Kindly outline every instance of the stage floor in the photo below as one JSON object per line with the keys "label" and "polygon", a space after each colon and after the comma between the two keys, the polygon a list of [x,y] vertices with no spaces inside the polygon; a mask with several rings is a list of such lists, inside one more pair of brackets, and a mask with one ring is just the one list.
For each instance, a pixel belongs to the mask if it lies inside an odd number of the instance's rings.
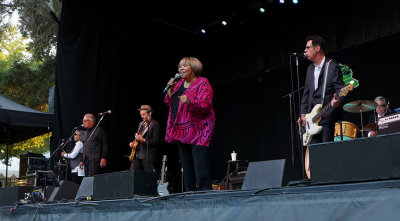
{"label": "stage floor", "polygon": [[192,220],[321,220],[398,220],[400,216],[400,179],[388,180],[326,185],[293,186],[258,190],[249,190],[193,192],[189,192],[161,197],[155,197],[137,196],[127,199],[96,201],[62,202],[38,204],[29,204],[20,206],[10,211],[12,207],[6,206],[0,207],[0,220],[98,220]]}

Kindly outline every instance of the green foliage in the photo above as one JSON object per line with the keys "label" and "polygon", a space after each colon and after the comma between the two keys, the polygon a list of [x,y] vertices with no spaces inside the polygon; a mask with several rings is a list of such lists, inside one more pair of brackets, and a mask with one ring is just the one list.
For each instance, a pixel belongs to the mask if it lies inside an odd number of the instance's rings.
{"label": "green foliage", "polygon": [[50,87],[54,85],[54,78],[55,62],[47,60],[43,62],[37,62],[15,61],[10,65],[12,66],[5,71],[0,73],[0,93],[12,100],[23,105],[43,111],[47,111],[48,94]]}
{"label": "green foliage", "polygon": [[[55,70],[55,49],[58,29],[58,25],[49,14],[49,8],[55,11],[58,17],[61,11],[61,1],[51,0],[30,1],[22,0],[10,0],[7,5],[0,3],[0,94],[16,102],[31,108],[46,112],[48,111],[48,95],[50,87],[54,86]],[[43,135],[20,142],[9,146],[9,157],[13,156],[18,157],[22,154],[28,152],[42,153],[49,150],[49,141],[51,133]],[[16,10],[19,15],[19,22],[18,26],[8,23],[6,17],[11,15]],[[0,159],[5,163],[6,145],[0,145]]]}
{"label": "green foliage", "polygon": [[[47,152],[50,148],[50,143],[51,133],[48,133],[43,135],[32,138],[18,143],[13,144],[8,146],[9,157],[15,157],[19,158],[20,155],[29,152],[38,153],[42,153]],[[0,145],[0,159],[3,164],[6,164],[7,145]],[[9,164],[11,163],[10,161]]]}
{"label": "green foliage", "polygon": [[0,4],[0,36],[2,31],[2,24],[5,20],[4,18],[16,11],[19,16],[19,29],[24,38],[28,38],[31,40],[28,44],[28,49],[32,54],[32,58],[38,61],[54,57],[58,30],[58,24],[49,13],[51,9],[59,19],[60,16],[62,3],[58,0],[41,0],[37,1],[27,0],[9,0],[9,4]]}

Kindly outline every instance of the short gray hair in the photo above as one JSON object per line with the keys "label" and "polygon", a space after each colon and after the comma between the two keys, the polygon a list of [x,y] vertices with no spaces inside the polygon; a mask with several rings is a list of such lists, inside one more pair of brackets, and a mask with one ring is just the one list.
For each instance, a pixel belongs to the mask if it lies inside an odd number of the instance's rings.
{"label": "short gray hair", "polygon": [[92,122],[96,122],[96,119],[94,115],[92,114],[88,113],[84,115],[89,117],[89,118]]}
{"label": "short gray hair", "polygon": [[375,98],[374,101],[376,103],[378,103],[378,101],[383,101],[386,106],[387,102],[386,98],[382,96],[379,96]]}

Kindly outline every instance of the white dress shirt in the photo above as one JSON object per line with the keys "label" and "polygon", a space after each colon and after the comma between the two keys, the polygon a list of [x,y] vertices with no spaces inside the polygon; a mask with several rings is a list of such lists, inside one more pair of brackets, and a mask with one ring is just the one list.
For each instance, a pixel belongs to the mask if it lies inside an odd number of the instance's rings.
{"label": "white dress shirt", "polygon": [[[83,153],[83,143],[81,141],[77,141],[71,153],[68,153],[64,155],[64,159],[65,158],[73,159],[77,157],[79,153]],[[84,168],[80,169],[78,164],[78,166],[77,167],[72,169],[71,172],[72,173],[78,173],[78,176],[84,176]]]}
{"label": "white dress shirt", "polygon": [[325,61],[325,55],[322,61],[318,67],[314,62],[314,86],[316,87],[314,87],[316,91],[318,88],[318,82],[321,70],[323,65]]}

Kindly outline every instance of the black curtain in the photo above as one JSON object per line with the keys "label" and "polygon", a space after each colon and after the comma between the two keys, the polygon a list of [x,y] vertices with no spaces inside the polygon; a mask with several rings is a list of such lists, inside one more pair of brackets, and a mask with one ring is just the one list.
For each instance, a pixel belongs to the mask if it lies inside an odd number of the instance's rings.
{"label": "black curtain", "polygon": [[[228,27],[212,26],[205,35],[186,32],[154,19],[151,9],[144,3],[132,3],[120,2],[109,4],[92,1],[81,1],[65,0],[63,6],[57,49],[56,87],[56,120],[54,140],[69,137],[72,128],[80,124],[85,113],[96,114],[110,109],[113,113],[105,117],[101,125],[108,134],[110,150],[106,172],[129,169],[129,160],[123,156],[130,153],[129,144],[140,120],[137,109],[143,104],[150,104],[154,110],[154,118],[160,122],[164,138],[168,107],[163,103],[164,95],[162,91],[169,79],[176,73],[179,60],[185,56],[198,57],[204,64],[204,74],[212,83],[215,96],[214,102],[217,119],[215,133],[211,146],[213,175],[214,179],[222,179],[226,171],[226,162],[234,149],[238,154],[238,158],[253,161],[285,158],[291,161],[293,153],[297,168],[301,171],[300,154],[297,145],[292,151],[290,131],[289,100],[281,97],[291,91],[289,60],[290,52],[303,52],[306,36],[316,34],[324,36],[328,43],[328,56],[351,67],[355,78],[360,80],[360,87],[349,95],[348,100],[365,99],[372,100],[375,96],[382,95],[391,98],[391,103],[400,105],[400,101],[391,92],[397,85],[396,77],[399,42],[399,2],[394,0],[370,5],[363,1],[300,1],[298,6],[271,4],[265,15],[248,12],[242,16],[235,17]],[[160,162],[163,154],[167,154],[170,178],[177,189],[180,185],[178,153],[175,145],[161,142]],[[300,61],[300,85],[304,84],[304,71],[309,62]],[[343,113],[343,119],[357,123],[359,115]],[[55,141],[52,147],[53,152],[57,146]]]}

